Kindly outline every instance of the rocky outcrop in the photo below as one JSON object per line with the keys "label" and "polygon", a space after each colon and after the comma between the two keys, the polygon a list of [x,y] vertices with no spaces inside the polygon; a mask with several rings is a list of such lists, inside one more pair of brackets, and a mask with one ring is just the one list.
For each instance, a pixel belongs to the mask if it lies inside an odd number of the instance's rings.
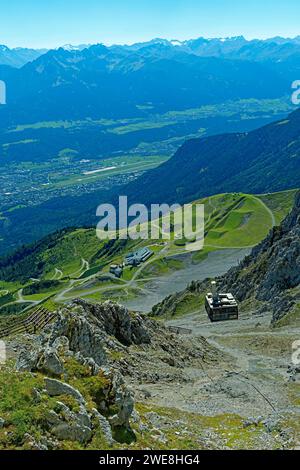
{"label": "rocky outcrop", "polygon": [[127,346],[134,344],[142,344],[150,342],[150,336],[146,326],[145,319],[138,315],[130,314],[128,310],[123,306],[110,301],[107,301],[101,304],[94,304],[88,303],[81,299],[76,299],[75,303],[83,308],[86,314],[93,316],[97,321],[98,326],[109,335],[113,336],[121,343]]}
{"label": "rocky outcrop", "polygon": [[[176,386],[191,380],[184,372],[186,366],[192,370],[205,360],[205,364],[211,364],[218,360],[218,353],[202,338],[182,337],[172,332],[160,322],[155,321],[147,316],[133,314],[117,303],[107,302],[96,305],[78,300],[59,310],[54,324],[49,325],[40,335],[27,335],[14,341],[14,351],[22,349],[16,362],[16,376],[23,374],[32,385],[29,395],[33,409],[39,410],[32,418],[38,417],[38,423],[34,421],[33,430],[37,424],[37,432],[31,431],[23,445],[31,449],[50,449],[73,448],[73,440],[75,448],[93,448],[100,445],[110,448],[115,446],[116,441],[129,443],[135,440],[135,433],[148,432],[134,407],[133,389],[136,399],[140,399],[139,385],[160,383],[162,387],[176,382]],[[162,443],[166,443],[166,438],[159,434],[156,439]],[[148,390],[140,392],[146,396]]]}
{"label": "rocky outcrop", "polygon": [[80,392],[70,385],[55,379],[45,378],[45,388],[48,394],[51,396],[67,395],[72,396],[82,404],[86,403],[85,402],[84,398]]}
{"label": "rocky outcrop", "polygon": [[[76,441],[85,446],[92,438],[94,429],[101,428],[105,438],[110,445],[114,442],[113,430],[119,428],[130,429],[130,418],[134,409],[134,403],[132,395],[119,371],[111,367],[110,358],[112,353],[126,352],[129,345],[149,344],[151,340],[151,320],[145,319],[138,315],[130,314],[126,308],[116,303],[106,302],[98,305],[94,305],[78,300],[59,312],[57,319],[51,326],[47,327],[41,335],[28,336],[17,359],[15,368],[21,373],[38,371],[46,374],[45,381],[45,386],[43,390],[32,389],[32,396],[36,404],[41,402],[43,392],[52,397],[69,397],[78,403],[79,410],[76,411],[61,401],[57,402],[57,406],[48,412],[46,418],[46,431],[59,440]],[[83,367],[87,376],[95,377],[95,381],[88,388],[97,407],[89,410],[85,399],[82,393],[68,382],[69,374],[67,364],[69,359]],[[31,439],[31,448],[36,446]]]}
{"label": "rocky outcrop", "polygon": [[37,369],[45,371],[45,372],[55,376],[59,376],[63,374],[64,370],[62,362],[56,349],[57,348],[47,348],[42,355],[41,355],[37,364]]}
{"label": "rocky outcrop", "polygon": [[114,398],[114,403],[116,411],[113,415],[109,417],[110,424],[114,427],[129,427],[129,418],[132,414],[134,408],[134,404],[133,400],[132,395],[128,388],[126,387],[124,379],[120,373],[115,373],[112,378],[112,382],[111,393]]}
{"label": "rocky outcrop", "polygon": [[36,368],[36,367],[38,360],[38,351],[32,351],[27,349],[23,349],[18,356],[15,367],[20,372],[30,371]]}
{"label": "rocky outcrop", "polygon": [[239,267],[231,269],[227,274],[218,280],[220,289],[232,291],[240,301],[253,297],[259,301],[268,302],[273,313],[273,321],[276,321],[286,314],[296,303],[299,299],[299,294],[296,290],[300,283],[300,191],[296,195],[294,208],[279,227],[274,227],[266,238],[259,245],[254,248],[249,256],[245,258]]}
{"label": "rocky outcrop", "polygon": [[78,412],[71,411],[68,406],[63,403],[58,401],[56,405],[56,410],[51,410],[45,417],[50,431],[57,439],[61,440],[76,441],[82,444],[85,444],[91,440],[92,436],[92,422],[90,416],[85,407],[81,404]]}
{"label": "rocky outcrop", "polygon": [[93,408],[92,411],[93,417],[97,420],[106,440],[109,445],[111,445],[116,441],[113,439],[111,427],[108,420],[102,415],[101,415],[97,409]]}
{"label": "rocky outcrop", "polygon": [[108,352],[112,350],[119,351],[125,351],[127,346],[134,344],[138,345],[151,343],[151,326],[149,320],[136,314],[130,314],[126,308],[119,304],[109,301],[95,305],[78,299],[67,307],[61,310],[55,323],[46,329],[43,334],[36,338],[36,348],[24,348],[19,355],[16,365],[17,370],[22,371],[40,370],[51,376],[60,376],[64,373],[63,365],[60,359],[60,355],[71,355],[75,354],[78,361],[91,367],[94,373],[98,372],[100,366],[108,364]]}

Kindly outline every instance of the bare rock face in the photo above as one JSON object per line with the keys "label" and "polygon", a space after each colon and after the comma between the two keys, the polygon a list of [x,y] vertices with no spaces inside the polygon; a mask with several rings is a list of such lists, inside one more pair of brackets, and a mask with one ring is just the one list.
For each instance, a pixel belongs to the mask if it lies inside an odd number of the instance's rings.
{"label": "bare rock face", "polygon": [[[60,348],[64,349],[68,349],[74,354],[79,354],[78,359],[82,361],[84,359],[94,364],[94,369],[107,363],[107,349],[123,350],[121,349],[132,344],[143,344],[150,343],[151,339],[150,331],[147,327],[147,320],[138,315],[131,315],[128,310],[120,304],[109,301],[96,305],[77,299],[68,307],[61,310],[59,318],[50,329],[41,339],[42,344],[47,343],[49,348],[55,350]],[[48,364],[55,362],[54,358],[48,357]],[[56,368],[59,369],[58,363]]]}
{"label": "bare rock face", "polygon": [[42,371],[51,375],[56,376],[60,376],[64,371],[63,365],[55,348],[46,347],[42,347],[38,346],[37,349],[32,350],[24,349],[20,352],[15,366],[18,371],[21,372],[36,370]]}
{"label": "bare rock face", "polygon": [[114,415],[109,418],[109,422],[110,422],[112,426],[117,427],[115,426],[128,427],[129,425],[129,419],[133,413],[134,407],[134,403],[133,398],[131,393],[126,386],[123,378],[120,373],[115,373],[112,380],[112,393],[114,397],[114,400],[117,411]]}
{"label": "bare rock face", "polygon": [[115,442],[112,435],[112,431],[108,420],[104,416],[100,414],[98,410],[94,408],[95,409],[92,409],[93,416],[97,421],[101,429],[108,444],[111,445]]}
{"label": "bare rock face", "polygon": [[101,329],[96,327],[95,323],[93,318],[87,318],[83,309],[62,309],[60,317],[55,323],[50,334],[49,342],[51,346],[58,338],[62,337],[67,338],[69,349],[74,353],[81,353],[82,356],[86,358],[93,358],[96,363],[100,365],[106,362],[106,354],[104,349],[105,339],[104,333]]}
{"label": "bare rock face", "polygon": [[127,346],[134,344],[150,343],[150,336],[145,326],[145,320],[138,315],[131,316],[127,308],[117,303],[107,301],[101,304],[91,304],[79,299],[74,302],[81,306],[86,313],[97,319],[97,325],[109,335],[114,337],[121,343]]}
{"label": "bare rock face", "polygon": [[32,351],[25,349],[23,349],[20,353],[17,359],[15,367],[17,371],[21,372],[30,371],[35,369],[38,361],[38,351]]}
{"label": "bare rock face", "polygon": [[92,432],[91,429],[81,425],[75,424],[60,423],[52,429],[52,433],[60,440],[77,441],[83,444],[89,442],[92,436]]}
{"label": "bare rock face", "polygon": [[56,350],[51,348],[51,349],[47,348],[43,354],[41,356],[36,366],[38,370],[42,370],[54,376],[59,376],[64,373],[64,368],[62,363]]}

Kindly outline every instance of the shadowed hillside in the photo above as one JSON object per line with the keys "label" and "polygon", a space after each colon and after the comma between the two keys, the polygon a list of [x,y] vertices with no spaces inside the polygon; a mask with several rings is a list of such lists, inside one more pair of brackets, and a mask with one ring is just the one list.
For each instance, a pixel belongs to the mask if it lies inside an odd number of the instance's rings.
{"label": "shadowed hillside", "polygon": [[190,140],[185,143],[171,159],[127,186],[126,191],[131,201],[137,201],[145,203],[172,202],[185,202],[201,197],[218,193],[243,191],[251,193],[260,193],[300,187],[300,111],[296,110],[286,119],[266,126],[248,133],[235,133]]}

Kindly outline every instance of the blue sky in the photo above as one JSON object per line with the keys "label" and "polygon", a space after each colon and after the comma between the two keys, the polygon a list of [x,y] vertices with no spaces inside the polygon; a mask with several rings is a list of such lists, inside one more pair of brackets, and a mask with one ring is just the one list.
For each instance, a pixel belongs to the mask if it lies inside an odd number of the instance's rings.
{"label": "blue sky", "polygon": [[140,0],[9,0],[1,3],[0,10],[0,44],[5,44],[11,47],[21,46],[32,47],[55,47],[66,44],[95,43],[130,43],[147,40],[156,37],[183,39],[193,38],[201,36],[210,37],[218,37],[242,35],[248,38],[263,38],[278,35],[294,37],[300,33],[300,0]]}

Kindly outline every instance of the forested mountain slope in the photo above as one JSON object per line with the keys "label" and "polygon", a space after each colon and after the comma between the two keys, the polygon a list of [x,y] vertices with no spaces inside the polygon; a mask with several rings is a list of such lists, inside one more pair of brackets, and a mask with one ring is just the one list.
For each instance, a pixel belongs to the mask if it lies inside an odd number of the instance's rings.
{"label": "forested mountain slope", "polygon": [[197,139],[188,140],[170,160],[128,185],[125,191],[129,196],[130,200],[147,203],[168,202],[184,202],[204,196],[225,192],[236,192],[243,191],[255,193],[269,192],[300,187],[300,111],[296,110],[286,119],[266,126],[248,133],[237,133],[220,135]]}

